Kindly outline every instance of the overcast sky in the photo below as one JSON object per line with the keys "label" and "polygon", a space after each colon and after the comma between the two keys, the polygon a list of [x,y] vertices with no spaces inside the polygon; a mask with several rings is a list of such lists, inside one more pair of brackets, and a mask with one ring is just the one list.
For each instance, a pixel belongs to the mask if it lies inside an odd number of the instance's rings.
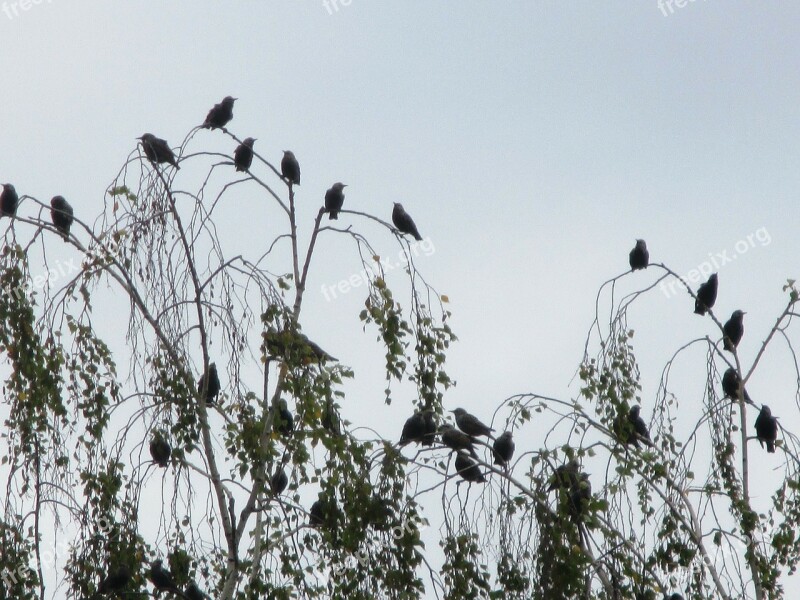
{"label": "overcast sky", "polygon": [[[798,274],[800,175],[800,46],[797,42],[800,4],[792,2],[673,1],[660,7],[657,0],[591,2],[432,2],[324,1],[103,3],[80,0],[47,0],[23,7],[13,1],[0,4],[0,88],[0,180],[43,200],[62,193],[82,216],[100,213],[105,190],[145,130],[178,144],[223,95],[238,96],[230,129],[240,137],[257,137],[256,150],[278,162],[283,149],[293,149],[302,166],[301,219],[310,224],[327,188],[335,181],[347,182],[345,207],[390,218],[392,202],[402,202],[434,250],[416,262],[428,281],[450,298],[457,343],[450,353],[449,372],[459,383],[444,401],[488,418],[502,398],[527,390],[568,398],[602,282],[624,271],[635,238],[646,238],[653,259],[685,275],[714,257],[721,282],[717,311],[724,320],[737,307],[747,311],[741,357],[751,361],[786,300],[780,286]],[[383,385],[381,350],[362,334],[358,318],[366,290],[358,289],[328,300],[322,290],[360,270],[353,248],[334,236],[323,239],[309,285],[303,330],[357,370],[342,412],[354,422],[369,409],[373,428],[394,439],[410,404],[381,407]],[[643,376],[646,418],[664,364],[682,343],[714,332],[711,322],[692,315],[689,297],[653,291],[629,315]],[[766,365],[753,378],[749,392],[758,401],[766,397],[785,428],[798,422],[794,375]],[[218,213],[221,236],[239,236],[259,256],[276,230],[242,238],[242,209],[233,207],[230,224]],[[221,133],[202,132],[196,144],[229,153],[234,147]],[[644,271],[620,283],[631,290],[656,277]],[[683,388],[701,396],[703,378]],[[537,447],[535,428],[519,446]],[[704,352],[696,352],[702,378]]]}

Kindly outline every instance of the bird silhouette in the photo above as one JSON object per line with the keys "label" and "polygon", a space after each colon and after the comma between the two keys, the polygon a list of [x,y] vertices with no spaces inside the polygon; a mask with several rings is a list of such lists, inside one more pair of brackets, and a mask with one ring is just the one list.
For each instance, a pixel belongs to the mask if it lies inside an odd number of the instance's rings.
{"label": "bird silhouette", "polygon": [[412,235],[417,241],[421,241],[422,239],[414,222],[410,215],[406,212],[401,203],[394,203],[394,206],[392,214],[392,220],[395,227],[402,233]]}
{"label": "bird silhouette", "polygon": [[586,509],[588,503],[592,497],[592,490],[588,473],[580,473],[577,479],[569,489],[568,498],[569,502],[568,505],[570,514],[577,520],[582,517]]}
{"label": "bird silhouette", "polygon": [[237,147],[234,153],[234,164],[237,172],[247,171],[251,167],[253,158],[253,146],[256,139],[248,137]]}
{"label": "bird silhouette", "polygon": [[204,389],[205,391],[205,401],[208,406],[214,406],[215,400],[221,389],[221,386],[215,362],[209,363],[208,377],[208,381],[206,385],[206,375],[201,376],[198,382],[198,396],[202,398]]}
{"label": "bird silhouette", "polygon": [[65,200],[63,196],[57,195],[52,198],[50,202],[51,208],[51,219],[55,228],[60,232],[65,239],[68,237],[70,229],[74,219],[72,206]]}
{"label": "bird silhouette", "polygon": [[400,446],[404,446],[414,442],[421,443],[425,436],[426,432],[426,427],[425,418],[422,412],[415,412],[412,416],[407,419],[403,427],[399,444]]}
{"label": "bird silhouette", "polygon": [[486,480],[479,467],[476,463],[465,454],[459,451],[460,452],[456,452],[455,467],[458,474],[465,480],[471,483],[484,483]]}
{"label": "bird silhouette", "polygon": [[187,587],[183,595],[186,600],[207,600],[208,596],[200,590],[200,589],[193,580]]}
{"label": "bird silhouette", "polygon": [[174,152],[166,141],[150,133],[146,133],[137,139],[141,140],[141,144],[145,155],[151,163],[156,164],[169,163],[177,169],[180,168],[177,162]]}
{"label": "bird silhouette", "polygon": [[491,434],[494,430],[481,422],[478,418],[461,408],[457,408],[449,412],[454,412],[456,423],[463,432],[474,437],[483,436],[492,437]]}
{"label": "bird silhouette", "polygon": [[152,563],[149,575],[149,579],[157,590],[174,592],[182,595],[174,580],[170,571],[164,568],[162,559],[158,559]]}
{"label": "bird silhouette", "polygon": [[129,568],[123,564],[114,569],[110,570],[107,575],[98,587],[98,592],[101,594],[108,594],[119,591],[125,588],[131,580],[132,576]]}
{"label": "bird silhouette", "polygon": [[640,415],[640,405],[634,405],[629,410],[627,414],[620,415],[615,419],[613,427],[614,432],[619,441],[626,445],[631,444],[638,448],[640,441],[648,445],[652,445],[646,424]]}
{"label": "bird silhouette", "polygon": [[288,150],[284,151],[284,155],[281,162],[281,172],[284,178],[294,185],[300,185],[300,168],[299,163],[293,152]]}
{"label": "bird silhouette", "polygon": [[705,315],[708,309],[713,308],[717,297],[718,287],[718,275],[714,272],[705,283],[701,284],[697,291],[695,303],[695,314],[701,315]]}
{"label": "bird silhouette", "polygon": [[3,189],[2,194],[0,194],[0,217],[4,216],[8,216],[12,217],[16,215],[19,199],[18,195],[14,186],[10,182],[2,185]]}
{"label": "bird silhouette", "polygon": [[467,450],[473,457],[477,458],[472,439],[469,435],[456,429],[450,424],[444,423],[439,427],[440,437],[442,444],[455,451],[463,450]]}
{"label": "bird silhouette", "polygon": [[580,465],[577,460],[573,459],[568,462],[556,468],[553,474],[550,478],[549,483],[548,492],[559,489],[564,489],[568,490],[577,484],[579,480]]}
{"label": "bird silhouette", "polygon": [[280,468],[272,475],[270,482],[270,489],[273,495],[277,496],[284,492],[288,484],[288,477],[284,469]]}
{"label": "bird silhouette", "polygon": [[506,431],[496,439],[493,445],[493,463],[505,467],[512,459],[515,449],[515,444],[512,437],[512,432]]}
{"label": "bird silhouette", "polygon": [[157,431],[152,436],[149,446],[150,453],[154,463],[161,467],[166,467],[168,466],[171,453],[171,448],[168,442],[164,438],[162,433]]}
{"label": "bird silhouette", "polygon": [[724,349],[728,351],[733,352],[740,342],[744,334],[743,318],[746,313],[740,310],[736,310],[732,314],[729,320],[723,325],[723,339]]}
{"label": "bird silhouette", "polygon": [[[728,368],[725,372],[722,379],[722,388],[725,396],[737,401],[739,397],[739,389],[741,382],[741,380],[735,368]],[[752,404],[752,401],[746,389],[743,389],[743,393],[744,401]]]}
{"label": "bird silhouette", "polygon": [[275,431],[285,436],[291,434],[294,429],[294,421],[292,413],[289,410],[286,400],[280,399],[278,402],[278,413],[273,426]]}
{"label": "bird silhouette", "polygon": [[649,265],[649,252],[647,248],[645,240],[637,238],[635,247],[631,251],[629,255],[629,263],[632,271],[644,269]]}
{"label": "bird silhouette", "polygon": [[337,220],[339,212],[343,206],[344,200],[343,188],[347,185],[337,181],[330,189],[328,189],[325,195],[325,207],[329,214],[329,220]]}
{"label": "bird silhouette", "polygon": [[756,436],[762,448],[766,445],[768,453],[775,453],[775,443],[777,439],[778,430],[777,417],[773,417],[770,409],[767,405],[763,405],[755,423]]}
{"label": "bird silhouette", "polygon": [[209,112],[203,124],[203,128],[211,129],[224,128],[227,123],[231,121],[233,117],[233,109],[234,103],[237,99],[227,95],[220,103],[216,104]]}

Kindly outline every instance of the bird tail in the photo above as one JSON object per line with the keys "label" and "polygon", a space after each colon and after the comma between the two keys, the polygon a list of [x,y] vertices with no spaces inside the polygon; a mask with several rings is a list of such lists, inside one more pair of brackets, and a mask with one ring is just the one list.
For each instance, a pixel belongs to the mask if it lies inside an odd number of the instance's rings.
{"label": "bird tail", "polygon": [[417,241],[421,241],[423,240],[422,236],[418,233],[415,233],[414,236]]}
{"label": "bird tail", "polygon": [[329,220],[338,220],[338,212],[332,211],[329,214]]}
{"label": "bird tail", "polygon": [[706,314],[706,310],[705,306],[697,303],[695,308],[694,313],[702,316]]}

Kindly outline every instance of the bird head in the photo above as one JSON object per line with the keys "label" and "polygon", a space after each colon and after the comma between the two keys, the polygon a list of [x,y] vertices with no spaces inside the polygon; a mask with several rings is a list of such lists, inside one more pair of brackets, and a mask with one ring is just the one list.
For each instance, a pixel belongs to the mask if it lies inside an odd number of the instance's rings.
{"label": "bird head", "polygon": [[746,312],[739,310],[735,310],[732,314],[731,318],[734,319],[739,320],[743,320],[743,316],[747,313]]}
{"label": "bird head", "polygon": [[50,202],[51,206],[55,208],[63,207],[66,202],[65,198],[63,196],[57,195],[52,198]]}
{"label": "bird head", "polygon": [[761,413],[768,417],[772,416],[771,415],[771,411],[770,407],[766,405],[762,405],[761,409]]}
{"label": "bird head", "polygon": [[448,423],[442,423],[439,427],[439,431],[441,432],[445,432],[454,429],[452,425]]}
{"label": "bird head", "polygon": [[333,188],[337,190],[338,191],[342,191],[344,187],[347,187],[347,184],[344,184],[340,182],[338,182],[333,185]]}
{"label": "bird head", "polygon": [[227,96],[223,99],[222,104],[232,106],[234,103],[238,98],[236,98],[229,96]]}
{"label": "bird head", "polygon": [[448,412],[455,414],[456,418],[460,417],[467,414],[466,412],[467,411],[462,408],[457,408]]}
{"label": "bird head", "polygon": [[635,405],[630,408],[629,415],[633,418],[638,418],[640,414],[640,407],[639,405]]}
{"label": "bird head", "polygon": [[256,140],[257,142],[256,138],[249,137],[244,139],[242,143],[246,146],[252,148],[253,145]]}
{"label": "bird head", "polygon": [[636,246],[640,248],[642,248],[646,247],[646,243],[644,239],[636,239]]}

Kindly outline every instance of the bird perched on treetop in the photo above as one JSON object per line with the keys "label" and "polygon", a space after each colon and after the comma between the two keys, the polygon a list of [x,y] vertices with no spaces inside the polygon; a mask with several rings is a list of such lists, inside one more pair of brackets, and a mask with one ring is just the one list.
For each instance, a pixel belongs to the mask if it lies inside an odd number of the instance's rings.
{"label": "bird perched on treetop", "polygon": [[458,408],[451,411],[455,416],[456,423],[463,432],[471,436],[475,437],[484,435],[488,437],[492,437],[491,434],[494,430],[481,422],[478,418],[461,408]]}
{"label": "bird perched on treetop", "polygon": [[236,148],[234,155],[234,162],[236,171],[240,172],[248,170],[251,167],[253,158],[253,146],[256,139],[249,137],[244,139],[242,143]]}
{"label": "bird perched on treetop", "polygon": [[176,169],[180,169],[173,151],[165,140],[157,137],[150,133],[146,133],[137,139],[141,140],[141,145],[146,156],[151,163],[158,164],[168,163],[174,166]]}
{"label": "bird perched on treetop", "polygon": [[226,124],[232,120],[233,116],[233,109],[234,103],[237,99],[227,95],[220,103],[216,104],[209,112],[203,124],[203,127],[212,129],[219,128],[224,128]]}
{"label": "bird perched on treetop", "polygon": [[110,570],[107,576],[100,584],[97,591],[101,594],[107,594],[122,590],[130,581],[132,576],[128,567],[124,565],[121,565],[115,569]]}
{"label": "bird perched on treetop", "polygon": [[51,219],[55,227],[62,235],[66,239],[69,234],[70,228],[74,220],[73,209],[71,205],[65,200],[63,196],[57,195],[52,198],[50,202],[51,208]]}
{"label": "bird perched on treetop", "polygon": [[180,591],[176,585],[172,575],[169,570],[165,569],[163,566],[163,561],[160,558],[152,563],[149,575],[149,578],[157,590],[162,591],[168,591],[180,593]]}
{"label": "bird perched on treetop", "polygon": [[206,386],[206,375],[201,376],[198,382],[198,396],[202,397],[205,388],[205,401],[207,405],[213,405],[217,396],[221,390],[221,386],[215,362],[209,364],[207,389]]}
{"label": "bird perched on treetop", "polygon": [[168,466],[171,453],[171,448],[168,442],[164,439],[163,435],[160,431],[156,431],[152,437],[149,446],[150,453],[153,460],[159,467],[166,467]]}
{"label": "bird perched on treetop", "polygon": [[729,320],[723,325],[723,339],[724,349],[733,352],[740,342],[743,336],[744,331],[743,322],[743,318],[746,313],[740,310],[736,310],[732,314]]}
{"label": "bird perched on treetop", "polygon": [[619,441],[625,444],[632,444],[636,447],[639,447],[639,440],[648,445],[652,445],[647,427],[640,415],[640,405],[635,405],[631,407],[626,415],[619,415],[614,422],[614,432]]}
{"label": "bird perched on treetop", "polygon": [[337,220],[339,212],[343,206],[344,198],[343,189],[347,185],[337,181],[330,189],[328,189],[325,195],[325,207],[329,214],[329,220]]}
{"label": "bird perched on treetop", "polygon": [[3,189],[2,194],[0,194],[0,217],[5,216],[15,216],[17,208],[19,202],[19,198],[14,186],[10,182],[2,185]]}
{"label": "bird perched on treetop", "polygon": [[394,206],[392,214],[392,220],[395,227],[402,233],[412,235],[417,241],[421,241],[422,239],[414,222],[410,215],[406,212],[401,203],[394,203]]}
{"label": "bird perched on treetop", "polygon": [[701,315],[705,315],[708,309],[713,308],[717,297],[718,285],[718,275],[714,272],[705,283],[701,284],[697,291],[695,303],[695,314]]}
{"label": "bird perched on treetop", "polygon": [[496,439],[493,445],[493,450],[494,464],[502,466],[506,466],[513,456],[515,448],[515,444],[512,437],[512,432],[506,431]]}
{"label": "bird perched on treetop", "polygon": [[456,453],[455,466],[456,470],[461,476],[465,480],[469,482],[483,483],[487,481],[476,463],[466,455],[459,451]]}
{"label": "bird perched on treetop", "polygon": [[[739,389],[741,382],[741,380],[735,368],[728,368],[724,374],[722,380],[722,388],[726,396],[734,400],[739,400]],[[746,389],[742,389],[742,394],[745,402],[753,404]]]}
{"label": "bird perched on treetop", "polygon": [[778,430],[777,417],[773,417],[770,409],[767,405],[763,405],[755,423],[756,436],[762,448],[766,445],[768,453],[775,453],[775,442],[777,439]]}
{"label": "bird perched on treetop", "polygon": [[299,163],[292,151],[284,151],[284,155],[281,162],[281,170],[283,177],[287,179],[291,183],[295,185],[300,185],[300,170]]}
{"label": "bird perched on treetop", "polygon": [[629,255],[629,263],[632,271],[644,269],[649,265],[649,252],[647,248],[645,240],[637,238],[635,247],[631,251]]}
{"label": "bird perched on treetop", "polygon": [[439,427],[440,437],[442,444],[455,451],[462,450],[468,450],[473,457],[477,458],[473,445],[472,438],[465,433],[456,429],[448,423],[444,423]]}

